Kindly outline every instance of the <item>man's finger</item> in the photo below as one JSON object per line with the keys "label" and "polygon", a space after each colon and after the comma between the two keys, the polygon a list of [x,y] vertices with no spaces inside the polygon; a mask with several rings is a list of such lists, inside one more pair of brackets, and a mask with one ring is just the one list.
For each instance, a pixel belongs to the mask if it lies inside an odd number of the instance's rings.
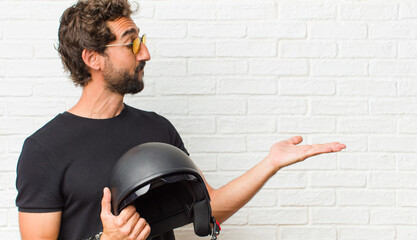
{"label": "man's finger", "polygon": [[285,141],[287,142],[287,143],[296,145],[302,142],[303,138],[300,136],[295,136]]}
{"label": "man's finger", "polygon": [[112,214],[111,211],[111,193],[109,188],[105,187],[103,190],[103,197],[101,202],[101,206],[102,210],[101,209],[102,214]]}

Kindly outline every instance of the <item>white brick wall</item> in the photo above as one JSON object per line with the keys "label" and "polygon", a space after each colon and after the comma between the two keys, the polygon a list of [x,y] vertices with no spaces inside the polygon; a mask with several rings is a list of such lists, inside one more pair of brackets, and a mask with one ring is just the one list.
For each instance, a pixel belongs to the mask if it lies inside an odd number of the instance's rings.
{"label": "white brick wall", "polygon": [[[266,0],[194,1],[142,0],[140,13],[134,17],[137,24],[148,37],[148,45],[152,58],[145,70],[145,90],[138,95],[126,97],[126,102],[136,107],[157,112],[165,116],[176,126],[193,158],[215,188],[238,176],[262,159],[273,143],[295,135],[302,135],[307,143],[340,141],[348,146],[342,153],[315,157],[282,170],[265,184],[264,189],[239,212],[225,223],[219,239],[319,240],[417,240],[417,66],[417,4],[412,1],[390,0],[339,1],[329,0]],[[60,15],[71,2],[62,0],[0,0],[0,239],[19,240],[17,211],[14,205],[16,193],[14,185],[16,164],[24,139],[56,114],[66,110],[76,102],[80,92],[65,75],[55,48]],[[177,231],[178,239],[195,239],[191,225]]]}

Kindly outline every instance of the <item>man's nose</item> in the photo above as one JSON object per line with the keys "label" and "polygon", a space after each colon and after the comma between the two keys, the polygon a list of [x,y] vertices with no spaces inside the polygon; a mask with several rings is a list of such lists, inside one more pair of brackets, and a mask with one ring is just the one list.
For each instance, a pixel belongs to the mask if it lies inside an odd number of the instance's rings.
{"label": "man's nose", "polygon": [[141,43],[140,49],[138,53],[137,52],[136,57],[137,61],[149,61],[151,58],[150,54],[145,44],[143,43]]}

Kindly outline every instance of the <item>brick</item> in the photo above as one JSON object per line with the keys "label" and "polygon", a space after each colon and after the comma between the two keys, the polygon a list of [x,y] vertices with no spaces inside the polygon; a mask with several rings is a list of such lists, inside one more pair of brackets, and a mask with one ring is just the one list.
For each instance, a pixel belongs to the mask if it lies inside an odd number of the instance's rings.
{"label": "brick", "polygon": [[242,152],[246,151],[246,143],[244,137],[233,137],[225,136],[219,137],[212,136],[208,137],[189,137],[189,148],[190,152],[206,153],[229,152]]}
{"label": "brick", "polygon": [[174,117],[169,119],[173,124],[176,128],[178,132],[186,134],[195,134],[214,133],[216,130],[216,122],[214,118],[208,117]]}
{"label": "brick", "polygon": [[298,96],[313,95],[334,95],[336,92],[336,85],[335,81],[331,80],[327,80],[312,78],[286,78],[284,77],[279,79],[279,94],[282,95]]}
{"label": "brick", "polygon": [[247,62],[242,60],[217,60],[219,59],[213,60],[208,59],[206,60],[193,60],[188,61],[188,70],[190,75],[243,75],[247,74],[248,70]]}
{"label": "brick", "polygon": [[386,240],[396,240],[396,232],[394,227],[386,226],[388,227],[345,227],[343,226],[339,228],[338,232],[338,236],[340,240],[349,240],[353,239],[358,240],[367,240],[371,239]]}
{"label": "brick", "polygon": [[275,191],[269,190],[261,190],[245,205],[248,207],[272,207],[276,205],[276,196]]}
{"label": "brick", "polygon": [[135,21],[136,22],[141,23],[141,20],[145,18],[145,19],[154,18],[155,7],[152,1],[147,2],[143,1],[137,4],[134,1],[133,3],[133,7],[131,8],[135,9],[138,7],[137,13],[134,14],[133,18]]}
{"label": "brick", "polygon": [[405,80],[398,80],[397,84],[398,86],[398,95],[401,96],[417,96],[417,82],[413,79],[407,79]]}
{"label": "brick", "polygon": [[313,20],[320,19],[332,19],[336,18],[337,12],[337,6],[333,4],[327,4],[305,3],[283,3],[279,5],[279,17],[282,19],[299,19],[306,20],[315,19]]}
{"label": "brick", "polygon": [[[236,213],[226,220],[222,225],[235,225],[233,226],[240,225],[247,225],[248,223],[248,213],[244,208],[242,209],[241,209]],[[195,237],[195,234],[193,230],[193,237]]]}
{"label": "brick", "polygon": [[258,163],[264,158],[266,157],[266,155],[262,153],[245,153],[241,154],[233,153],[234,154],[229,153],[225,153],[223,154],[219,154],[218,159],[219,166],[219,170],[230,171],[234,171],[239,170],[244,171],[248,170],[253,167]]}
{"label": "brick", "polygon": [[7,226],[7,210],[1,209],[0,212],[0,227],[4,227]]}
{"label": "brick", "polygon": [[336,56],[337,52],[337,45],[331,42],[313,41],[294,40],[288,41],[284,40],[279,42],[279,56],[286,58],[332,58]]}
{"label": "brick", "polygon": [[256,135],[252,134],[247,136],[248,150],[250,152],[261,152],[265,154],[267,154],[268,153],[270,148],[274,143],[287,140],[288,139],[294,135],[274,134],[272,135],[268,134]]}
{"label": "brick", "polygon": [[398,99],[376,100],[371,100],[370,103],[370,113],[373,114],[390,114],[394,115],[399,114],[413,114],[417,112],[417,101],[413,99],[402,98],[396,98]]}
{"label": "brick", "polygon": [[337,86],[337,94],[341,96],[364,96],[368,97],[373,96],[396,96],[397,85],[396,81],[383,81],[369,80],[373,78],[369,78],[360,79],[342,80],[338,81]]}
{"label": "brick", "polygon": [[369,74],[372,76],[387,76],[404,77],[408,77],[412,76],[413,77],[417,76],[417,69],[414,67],[417,62],[417,61],[411,60],[374,60],[376,61],[371,61],[369,65]]}
{"label": "brick", "polygon": [[259,227],[253,228],[255,227],[244,227],[228,229],[220,234],[223,236],[221,238],[226,240],[228,239],[232,240],[233,239],[245,240],[262,239],[275,239],[277,229],[273,227],[267,228],[263,226],[261,227],[257,226]]}
{"label": "brick", "polygon": [[365,208],[354,208],[347,207],[343,208],[315,208],[311,210],[311,222],[314,224],[367,224],[369,221],[369,210]]}
{"label": "brick", "polygon": [[312,226],[304,226],[300,227],[290,226],[284,226],[280,227],[280,239],[283,240],[304,240],[309,239],[332,240],[337,240],[337,232],[335,227],[323,226],[324,227]]}
{"label": "brick", "polygon": [[335,195],[333,191],[301,190],[287,190],[283,191],[278,191],[278,197],[280,206],[290,206],[294,207],[311,206],[333,206],[336,201]]}
{"label": "brick", "polygon": [[151,39],[149,40],[158,39],[181,39],[186,37],[187,35],[187,25],[184,23],[174,23],[158,22],[158,24],[145,22],[141,21],[138,21],[138,27],[140,28],[140,32],[143,33],[147,34]]}
{"label": "brick", "polygon": [[311,141],[314,143],[336,142],[344,143],[347,147],[342,151],[353,152],[363,152],[367,151],[368,147],[367,148],[368,144],[367,135],[360,136],[356,135],[320,135],[316,136],[313,136]]}
{"label": "brick", "polygon": [[4,30],[4,39],[20,39],[27,40],[29,35],[31,39],[41,39],[43,40],[48,39],[57,40],[59,23],[58,21],[45,21],[24,20],[20,21],[6,21],[4,25],[3,24]]}
{"label": "brick", "polygon": [[216,55],[216,51],[215,42],[204,42],[200,41],[196,42],[183,42],[185,41],[176,42],[171,40],[167,42],[160,42],[156,45],[157,55],[164,57],[176,57],[174,58],[181,57],[213,57]]}
{"label": "brick", "polygon": [[313,76],[363,76],[368,75],[368,62],[363,60],[311,60],[311,65],[310,74]]}
{"label": "brick", "polygon": [[6,61],[5,60],[1,60],[0,58],[0,77],[2,77],[6,76],[6,69],[7,69],[6,65]]}
{"label": "brick", "polygon": [[395,170],[395,164],[396,160],[395,155],[388,154],[370,153],[362,153],[358,154],[358,153],[353,154],[349,153],[344,153],[339,155],[340,168],[346,170]]}
{"label": "brick", "polygon": [[217,170],[218,166],[216,158],[217,158],[216,154],[192,154],[191,157],[192,159],[201,171],[203,171],[203,173],[209,171],[213,171]]}
{"label": "brick", "polygon": [[385,152],[417,152],[417,150],[415,147],[417,143],[417,139],[416,137],[396,136],[371,136],[369,139],[370,151]]}
{"label": "brick", "polygon": [[249,40],[234,41],[228,40],[226,41],[218,41],[216,47],[216,55],[222,57],[273,57],[277,55],[277,42],[274,40]]}
{"label": "brick", "polygon": [[400,170],[406,170],[406,171],[417,168],[417,162],[414,160],[417,158],[417,154],[413,153],[396,153],[397,161],[397,168]]}
{"label": "brick", "polygon": [[276,17],[276,5],[274,1],[266,0],[254,1],[250,1],[244,0],[246,1],[230,2],[220,2],[218,6],[217,18],[221,20],[243,20],[264,19],[271,19]]}
{"label": "brick", "polygon": [[7,229],[0,229],[0,235],[1,235],[3,239],[21,239],[21,238],[20,234],[19,229],[9,229],[5,228]]}
{"label": "brick", "polygon": [[366,186],[367,178],[366,174],[353,172],[340,171],[338,172],[312,172],[310,175],[310,185],[314,187],[362,187]]}
{"label": "brick", "polygon": [[16,97],[31,96],[33,92],[33,86],[31,83],[30,79],[15,79],[11,80],[0,80],[0,96],[12,97]]}
{"label": "brick", "polygon": [[417,56],[417,41],[415,40],[401,40],[399,41],[398,42],[398,56],[401,58],[410,58],[415,59]]}
{"label": "brick", "polygon": [[243,174],[245,172],[238,171],[232,172],[228,171],[230,172],[209,172],[205,174],[205,178],[207,182],[208,183],[213,187],[215,188],[219,188],[225,185],[229,182]]}
{"label": "brick", "polygon": [[164,2],[160,2],[155,4],[155,13],[156,19],[167,20],[212,20],[216,18],[216,3],[197,2],[199,3],[187,2],[178,2],[172,3]]}
{"label": "brick", "polygon": [[246,114],[246,103],[245,99],[233,98],[215,98],[195,98],[191,101],[189,103],[190,114],[195,115],[215,115],[219,114],[221,115],[225,115]]}
{"label": "brick", "polygon": [[252,74],[267,75],[290,76],[304,76],[308,74],[308,70],[309,66],[307,61],[303,60],[266,60],[263,59],[259,60],[251,60],[249,64],[249,72]]}
{"label": "brick", "polygon": [[320,22],[315,22],[309,23],[309,30],[308,35],[313,39],[342,39],[346,40],[351,39],[365,39],[367,36],[367,28],[366,24],[362,23],[350,22],[339,22],[324,21]]}
{"label": "brick", "polygon": [[13,172],[6,172],[7,184],[8,189],[13,190],[17,189],[16,188],[16,184],[15,186],[16,180],[16,171],[11,171]]}
{"label": "brick", "polygon": [[241,38],[246,36],[246,28],[247,30],[246,24],[231,24],[227,22],[222,23],[189,23],[189,35],[193,37],[210,38]]}
{"label": "brick", "polygon": [[399,173],[395,172],[378,172],[374,173],[370,173],[368,186],[372,188],[394,189],[401,188],[417,188],[417,174],[414,173],[404,172]]}
{"label": "brick", "polygon": [[26,138],[26,136],[8,136],[7,138],[8,142],[7,147],[7,152],[10,153],[19,153],[21,152],[24,141]]}
{"label": "brick", "polygon": [[281,133],[325,133],[323,132],[330,133],[335,132],[336,128],[336,122],[334,118],[324,117],[281,117],[278,121],[278,131]]}
{"label": "brick", "polygon": [[372,209],[371,210],[371,219],[370,223],[372,224],[379,225],[381,224],[386,225],[392,225],[396,224],[403,225],[416,225],[417,223],[417,210],[414,208],[374,208]]}
{"label": "brick", "polygon": [[304,99],[288,98],[277,98],[273,97],[269,98],[262,97],[258,98],[248,98],[248,113],[251,115],[259,115],[282,114],[305,114],[307,111],[307,103]]}
{"label": "brick", "polygon": [[328,154],[324,155],[320,155],[311,157],[305,160],[286,167],[285,170],[333,170],[337,169],[337,158],[335,154]]}
{"label": "brick", "polygon": [[0,159],[0,172],[4,172],[9,171],[7,172],[12,172],[16,171],[16,168],[18,159],[18,155],[12,154],[14,155],[6,154],[8,155],[3,155],[2,159]]}
{"label": "brick", "polygon": [[[69,7],[71,6],[66,2],[41,2],[37,1],[36,3],[32,4],[31,5],[32,18],[36,19],[45,20],[55,20],[60,19],[61,16],[64,11]],[[53,9],[53,11],[50,10]]]}
{"label": "brick", "polygon": [[30,3],[26,2],[6,2],[6,1],[0,3],[0,19],[8,20],[17,19],[26,19],[31,17],[31,10],[33,6]]}
{"label": "brick", "polygon": [[270,133],[276,131],[276,119],[272,117],[250,117],[244,116],[246,117],[223,117],[217,118],[217,127],[219,133]]}
{"label": "brick", "polygon": [[31,58],[33,55],[33,49],[32,44],[28,41],[17,41],[3,40],[5,41],[0,41],[0,51],[2,54],[1,58],[10,59],[14,59]]}
{"label": "brick", "polygon": [[8,110],[7,112],[8,116],[15,117],[21,117],[34,116],[32,117],[41,116],[52,116],[59,112],[65,111],[65,102],[57,100],[47,99],[49,100],[40,100],[34,99],[29,102],[27,101],[19,101],[7,102],[7,106]]}
{"label": "brick", "polygon": [[353,4],[342,4],[341,9],[341,18],[345,20],[362,20],[360,21],[367,20],[396,20],[398,17],[398,9],[396,4],[376,4],[358,3]]}
{"label": "brick", "polygon": [[370,39],[413,39],[417,37],[417,24],[401,21],[394,21],[392,22],[370,23],[369,26],[369,33]]}
{"label": "brick", "polygon": [[366,189],[364,190],[345,190],[337,192],[337,204],[340,206],[394,206],[396,201],[396,193],[393,191],[386,191],[372,190]]}
{"label": "brick", "polygon": [[312,100],[311,107],[312,115],[350,115],[348,116],[355,115],[368,115],[368,100],[350,100],[344,99],[346,100],[326,99],[321,100]]}
{"label": "brick", "polygon": [[398,226],[396,227],[397,231],[397,239],[395,240],[413,240],[417,234],[417,228],[416,230],[415,226],[403,227],[405,226]]}
{"label": "brick", "polygon": [[126,101],[127,104],[138,108],[147,111],[154,111],[158,113],[163,115],[168,114],[176,114],[181,115],[189,113],[188,106],[188,102],[186,99],[178,98],[173,99],[167,98],[157,98],[159,99],[151,98],[141,98],[139,99],[133,99],[128,102]]}
{"label": "brick", "polygon": [[169,60],[153,60],[148,62],[144,70],[145,74],[145,76],[156,77],[164,76],[165,77],[179,76],[183,76],[187,75],[187,61],[185,60],[177,60],[171,59]]}
{"label": "brick", "polygon": [[272,77],[265,77],[261,78],[224,78],[218,80],[218,93],[223,94],[252,94],[250,95],[257,94],[263,95],[272,94],[276,94],[278,87],[278,82]]}
{"label": "brick", "polygon": [[4,190],[7,189],[8,185],[7,177],[6,173],[0,173],[0,190]]}
{"label": "brick", "polygon": [[417,18],[417,4],[413,3],[400,3],[399,6],[399,13],[400,19]]}
{"label": "brick", "polygon": [[290,172],[280,171],[272,177],[265,185],[264,188],[267,189],[296,189],[305,188],[307,185],[307,181],[306,174],[302,172]]}
{"label": "brick", "polygon": [[28,118],[0,118],[0,131],[1,135],[25,134],[30,134],[33,130],[33,123],[32,119]]}
{"label": "brick", "polygon": [[[38,80],[33,87],[33,96],[40,97],[58,97],[62,99],[64,97],[77,97],[81,96],[82,88],[73,86],[74,84],[71,79],[65,78],[60,79],[56,78],[51,79],[47,78],[43,79],[38,78]],[[149,87],[146,81],[145,83],[145,88]]]}
{"label": "brick", "polygon": [[401,190],[403,191],[398,191],[397,195],[398,201],[398,205],[402,207],[416,207],[417,205],[417,191],[415,190]]}
{"label": "brick", "polygon": [[338,49],[339,53],[339,57],[346,58],[395,58],[397,55],[397,43],[390,41],[366,41],[368,42],[360,41],[353,42],[343,42],[339,43]]}
{"label": "brick", "polygon": [[18,211],[15,210],[17,209],[9,209],[8,212],[9,227],[11,225],[12,227],[16,227],[20,226],[18,224]]}
{"label": "brick", "polygon": [[275,224],[284,225],[306,224],[308,221],[308,213],[306,208],[281,208],[278,210],[273,209],[271,210],[258,209],[249,211],[249,224],[256,225],[277,225]]}
{"label": "brick", "polygon": [[189,94],[201,95],[214,94],[216,87],[216,80],[212,78],[200,77],[178,78],[180,77],[172,77],[166,78],[156,80],[156,89],[158,94],[165,95],[191,95]]}
{"label": "brick", "polygon": [[304,39],[307,34],[307,29],[305,23],[295,22],[284,22],[280,23],[272,22],[265,22],[261,24],[255,23],[248,23],[247,36],[251,38],[265,38],[288,39]]}
{"label": "brick", "polygon": [[402,133],[408,134],[413,133],[417,133],[417,127],[415,123],[416,123],[417,118],[415,117],[403,117],[398,120],[399,132]]}
{"label": "brick", "polygon": [[34,55],[36,58],[43,59],[60,59],[60,57],[57,50],[54,48],[58,46],[57,42],[53,40],[38,40],[33,42],[33,49]]}
{"label": "brick", "polygon": [[[36,60],[11,60],[7,62],[7,73],[9,77],[40,77],[44,76],[49,77],[60,76],[64,75],[63,68],[60,61],[56,59],[52,60],[46,59],[38,59]],[[21,70],[24,69],[24,71]]]}
{"label": "brick", "polygon": [[[350,118],[338,118],[337,123],[338,128],[338,132],[343,133],[395,133],[397,128],[397,123],[395,119],[391,118],[385,118],[384,121],[381,121],[381,118],[371,117],[362,118],[362,117],[353,118],[349,117]],[[346,114],[355,114],[354,112],[350,112],[352,109],[348,109]],[[363,115],[367,115],[367,113],[363,113]]]}

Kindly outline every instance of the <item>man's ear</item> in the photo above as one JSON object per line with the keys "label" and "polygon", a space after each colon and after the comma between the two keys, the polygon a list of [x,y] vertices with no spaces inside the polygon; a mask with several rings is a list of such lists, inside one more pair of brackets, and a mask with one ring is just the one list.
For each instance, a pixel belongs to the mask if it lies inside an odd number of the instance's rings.
{"label": "man's ear", "polygon": [[100,56],[97,52],[92,50],[84,49],[82,52],[82,58],[85,64],[90,68],[94,70],[99,70],[101,69],[101,65]]}

